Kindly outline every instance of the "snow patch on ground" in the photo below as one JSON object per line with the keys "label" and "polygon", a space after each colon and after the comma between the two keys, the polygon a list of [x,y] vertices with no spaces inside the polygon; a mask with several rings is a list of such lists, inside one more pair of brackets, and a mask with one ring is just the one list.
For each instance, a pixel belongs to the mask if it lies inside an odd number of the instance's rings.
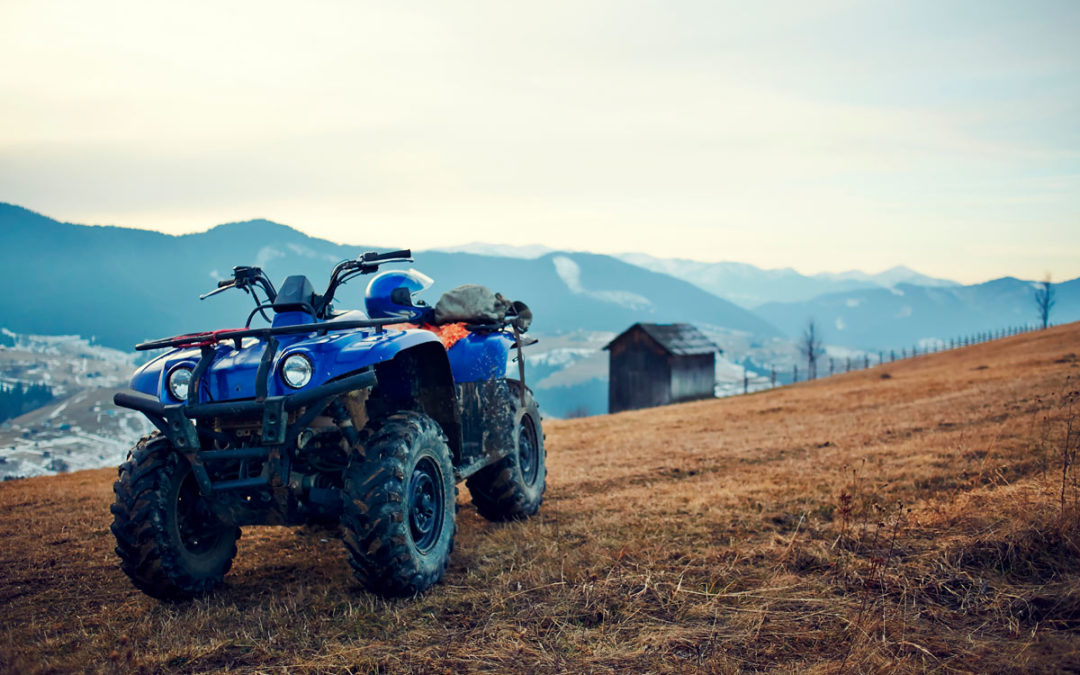
{"label": "snow patch on ground", "polygon": [[565,256],[556,256],[553,260],[556,272],[570,291],[576,294],[581,294],[586,292],[580,282],[580,267],[571,259]]}
{"label": "snow patch on ground", "polygon": [[540,365],[552,367],[567,366],[581,359],[594,354],[597,350],[587,347],[579,348],[561,348],[555,349],[528,357],[529,364]]}
{"label": "snow patch on ground", "polygon": [[939,351],[945,349],[947,344],[946,341],[936,337],[934,338],[923,338],[917,341],[917,346],[921,352],[934,351]]}
{"label": "snow patch on ground", "polygon": [[14,341],[14,347],[0,347],[0,382],[9,385],[49,384],[56,398],[45,406],[0,424],[0,479],[57,473],[119,464],[136,440],[153,428],[140,413],[116,408],[111,401],[114,392],[127,387],[137,355],[100,346],[78,336],[20,335],[6,329],[0,329]]}
{"label": "snow patch on ground", "polygon": [[53,474],[118,465],[125,460],[128,451],[140,437],[150,432],[153,428],[149,421],[139,413],[127,410],[109,410],[112,414],[91,418],[89,422],[99,421],[92,430],[67,422],[60,424],[47,424],[54,419],[51,415],[43,421],[25,426],[17,424],[9,425],[2,435],[3,444],[0,448],[0,478],[4,479]]}
{"label": "snow patch on ground", "polygon": [[272,262],[273,260],[285,257],[285,253],[282,251],[272,246],[263,246],[258,252],[256,258],[255,266],[262,268],[266,267],[268,263]]}
{"label": "snow patch on ground", "polygon": [[652,303],[648,298],[629,291],[611,290],[603,290],[599,291],[586,289],[581,282],[581,270],[577,263],[566,256],[556,256],[552,260],[557,274],[571,292],[578,295],[585,295],[606,302],[619,305],[634,310],[652,309]]}

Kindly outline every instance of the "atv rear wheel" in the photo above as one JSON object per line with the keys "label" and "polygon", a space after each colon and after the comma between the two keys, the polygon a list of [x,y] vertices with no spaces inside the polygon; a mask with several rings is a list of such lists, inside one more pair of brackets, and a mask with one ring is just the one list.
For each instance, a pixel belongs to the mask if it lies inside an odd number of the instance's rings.
{"label": "atv rear wheel", "polygon": [[185,599],[207,592],[222,581],[236,553],[236,541],[240,535],[239,528],[222,523],[211,511],[205,499],[199,495],[190,464],[170,444],[166,438],[155,433],[140,440],[119,469],[119,478],[114,484],[115,501],[110,509],[114,517],[111,529],[117,541],[116,552],[121,557],[121,567],[137,588],[158,599]]}
{"label": "atv rear wheel", "polygon": [[412,411],[397,413],[369,423],[366,438],[361,439],[362,446],[354,449],[345,473],[345,505],[341,520],[343,537],[356,578],[368,591],[389,596],[407,596],[423,592],[442,578],[452,550],[456,526],[456,488],[450,452],[445,436],[437,423],[426,415]]}
{"label": "atv rear wheel", "polygon": [[546,487],[546,468],[542,426],[538,407],[530,392],[526,388],[523,406],[520,384],[510,380],[510,393],[512,400],[507,403],[513,408],[513,436],[514,450],[507,457],[469,477],[466,483],[474,504],[481,515],[491,521],[505,521],[525,518],[534,515],[540,507]]}

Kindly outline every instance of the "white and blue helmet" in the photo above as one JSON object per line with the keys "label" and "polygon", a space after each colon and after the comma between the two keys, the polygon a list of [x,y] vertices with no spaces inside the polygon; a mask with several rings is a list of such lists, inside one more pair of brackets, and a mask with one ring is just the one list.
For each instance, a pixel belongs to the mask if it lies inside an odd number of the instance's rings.
{"label": "white and blue helmet", "polygon": [[426,304],[417,297],[420,292],[432,286],[435,281],[417,270],[388,270],[377,274],[369,281],[365,294],[365,304],[368,315],[373,319],[388,318],[414,319],[423,314]]}

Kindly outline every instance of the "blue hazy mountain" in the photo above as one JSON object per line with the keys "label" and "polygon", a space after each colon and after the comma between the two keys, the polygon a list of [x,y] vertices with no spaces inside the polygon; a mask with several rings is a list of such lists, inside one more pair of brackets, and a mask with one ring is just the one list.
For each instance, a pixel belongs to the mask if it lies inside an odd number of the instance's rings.
{"label": "blue hazy mountain", "polygon": [[665,259],[639,253],[617,255],[623,261],[685,280],[707,291],[745,308],[752,309],[769,302],[801,302],[824,294],[863,289],[893,288],[902,283],[934,287],[958,286],[958,282],[926,276],[907,267],[898,266],[873,275],[855,270],[838,273],[824,273],[805,275],[791,268],[765,269],[741,262],[707,262],[679,259]]}
{"label": "blue hazy mountain", "polygon": [[[983,283],[965,286],[931,287],[902,283],[890,288],[866,288],[822,295],[803,302],[767,303],[754,310],[791,337],[797,337],[805,328],[809,319],[813,318],[825,343],[873,350],[908,347],[921,340],[934,339],[947,340],[983,331],[995,331],[1011,326],[1037,323],[1037,314],[1033,296],[1035,283],[1010,277],[1005,277]],[[1053,324],[1080,320],[1080,278],[1053,285],[1056,301],[1050,317]]]}
{"label": "blue hazy mountain", "polygon": [[[62,223],[17,206],[0,203],[0,262],[8,274],[7,291],[0,295],[0,324],[20,333],[79,334],[123,350],[140,340],[180,333],[241,325],[252,305],[248,296],[231,291],[202,302],[197,299],[236,265],[260,265],[278,283],[289,274],[306,274],[317,288],[324,286],[334,263],[368,249],[363,246],[345,246],[308,236],[292,228],[263,219],[220,225],[205,232],[178,236],[126,228]],[[526,259],[431,251],[417,253],[415,267],[433,278],[437,285],[427,293],[433,303],[441,292],[462,283],[480,283],[529,304],[535,314],[534,330],[548,334],[577,329],[618,331],[635,322],[693,321],[763,335],[778,335],[777,329],[752,313],[684,281],[602,255],[552,252],[534,259]],[[364,281],[359,279],[339,293],[337,307],[363,307]],[[403,236],[402,248],[411,243]]]}

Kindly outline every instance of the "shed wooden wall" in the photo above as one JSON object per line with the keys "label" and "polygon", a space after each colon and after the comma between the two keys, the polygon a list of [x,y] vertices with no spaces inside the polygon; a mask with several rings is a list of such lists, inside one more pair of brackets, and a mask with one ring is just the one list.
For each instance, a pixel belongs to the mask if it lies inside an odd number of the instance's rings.
{"label": "shed wooden wall", "polygon": [[667,352],[641,330],[637,329],[623,336],[609,347],[609,413],[662,405],[672,402],[670,389],[671,371]]}
{"label": "shed wooden wall", "polygon": [[683,356],[671,356],[671,402],[691,400],[710,397],[714,396],[715,376],[715,354],[700,354]]}

